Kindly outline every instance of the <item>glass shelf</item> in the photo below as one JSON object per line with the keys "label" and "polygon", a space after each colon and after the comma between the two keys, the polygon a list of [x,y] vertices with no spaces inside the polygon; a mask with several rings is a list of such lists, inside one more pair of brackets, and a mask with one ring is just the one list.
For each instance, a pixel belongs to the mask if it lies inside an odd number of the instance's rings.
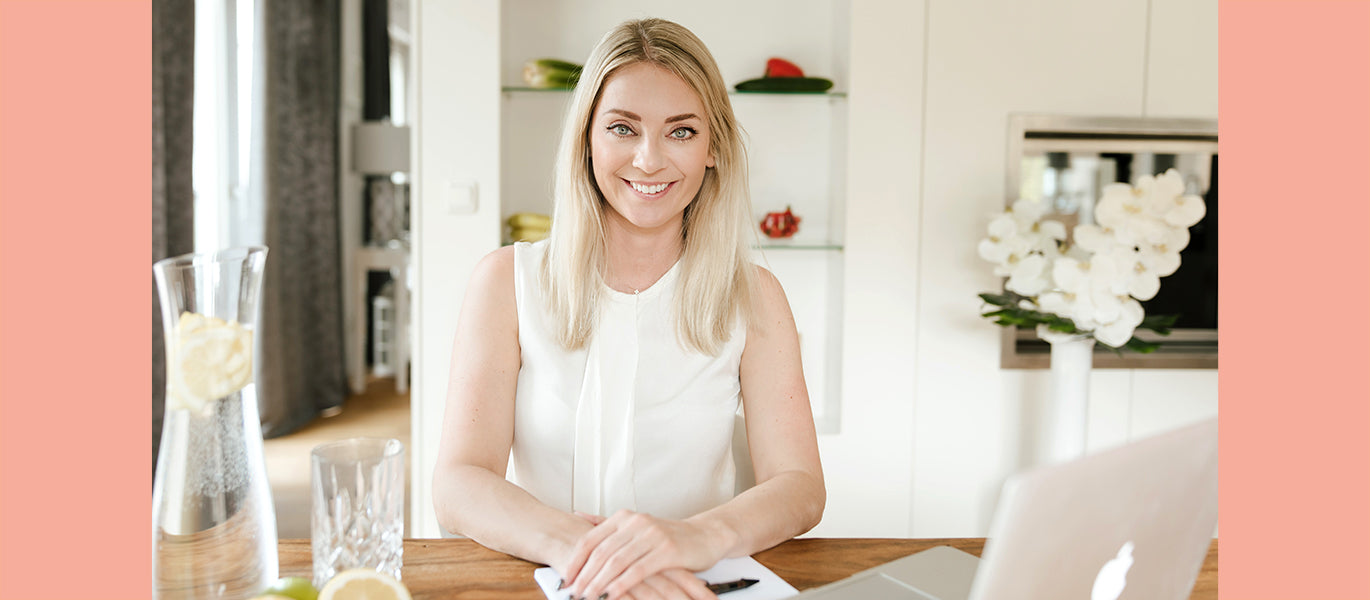
{"label": "glass shelf", "polygon": [[[845,98],[848,94],[844,91],[806,92],[764,91],[748,91],[730,90],[728,95],[737,96],[756,96],[760,95],[783,96],[814,96],[836,98]],[[562,94],[570,92],[572,88],[538,88],[519,86],[503,86],[502,93],[543,93]]]}

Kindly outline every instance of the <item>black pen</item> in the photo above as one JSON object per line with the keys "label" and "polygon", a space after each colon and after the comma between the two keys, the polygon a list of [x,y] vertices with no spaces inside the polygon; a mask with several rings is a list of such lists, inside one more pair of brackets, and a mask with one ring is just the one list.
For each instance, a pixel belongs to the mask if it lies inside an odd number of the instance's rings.
{"label": "black pen", "polygon": [[744,589],[753,585],[759,582],[759,580],[745,578],[733,581],[718,583],[711,583],[707,585],[707,589],[711,592],[717,595],[733,591]]}

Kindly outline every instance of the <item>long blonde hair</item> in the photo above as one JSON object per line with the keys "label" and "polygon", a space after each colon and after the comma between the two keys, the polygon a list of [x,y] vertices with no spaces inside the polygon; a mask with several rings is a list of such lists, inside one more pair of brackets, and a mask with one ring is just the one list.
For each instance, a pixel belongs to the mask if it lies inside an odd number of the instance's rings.
{"label": "long blonde hair", "polygon": [[707,169],[696,198],[684,209],[682,251],[675,311],[678,337],[685,347],[713,356],[730,337],[736,319],[748,320],[753,311],[754,275],[748,242],[751,216],[745,146],[721,75],[711,53],[690,30],[661,18],[626,21],[608,32],[590,54],[567,110],[556,163],[554,213],[547,254],[541,274],[559,342],[568,349],[583,348],[593,335],[604,293],[604,273],[607,263],[603,196],[594,180],[589,143],[590,126],[604,83],[618,68],[646,61],[676,75],[698,93],[707,115],[711,153],[716,167]]}

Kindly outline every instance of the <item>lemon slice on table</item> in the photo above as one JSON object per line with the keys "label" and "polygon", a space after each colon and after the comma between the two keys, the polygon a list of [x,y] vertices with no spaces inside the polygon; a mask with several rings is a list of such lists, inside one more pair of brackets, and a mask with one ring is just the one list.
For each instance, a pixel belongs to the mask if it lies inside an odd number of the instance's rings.
{"label": "lemon slice on table", "polygon": [[402,583],[387,574],[365,568],[355,568],[337,574],[324,585],[318,596],[318,600],[412,600],[410,593]]}
{"label": "lemon slice on table", "polygon": [[198,412],[211,403],[241,389],[252,381],[252,332],[241,324],[186,311],[182,315],[173,332],[173,352],[169,359],[171,367],[172,393],[168,400],[169,406]]}

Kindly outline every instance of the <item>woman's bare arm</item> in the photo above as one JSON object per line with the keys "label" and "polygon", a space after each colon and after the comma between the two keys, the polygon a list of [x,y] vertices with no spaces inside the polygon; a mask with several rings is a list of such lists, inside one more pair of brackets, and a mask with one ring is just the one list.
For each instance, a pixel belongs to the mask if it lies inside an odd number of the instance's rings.
{"label": "woman's bare arm", "polygon": [[564,569],[575,541],[592,527],[586,520],[547,506],[505,478],[513,438],[515,393],[520,365],[517,312],[514,288],[514,247],[506,247],[489,254],[475,268],[459,318],[453,347],[447,401],[433,484],[434,505],[439,523],[448,531],[469,537],[489,548],[532,561]]}

